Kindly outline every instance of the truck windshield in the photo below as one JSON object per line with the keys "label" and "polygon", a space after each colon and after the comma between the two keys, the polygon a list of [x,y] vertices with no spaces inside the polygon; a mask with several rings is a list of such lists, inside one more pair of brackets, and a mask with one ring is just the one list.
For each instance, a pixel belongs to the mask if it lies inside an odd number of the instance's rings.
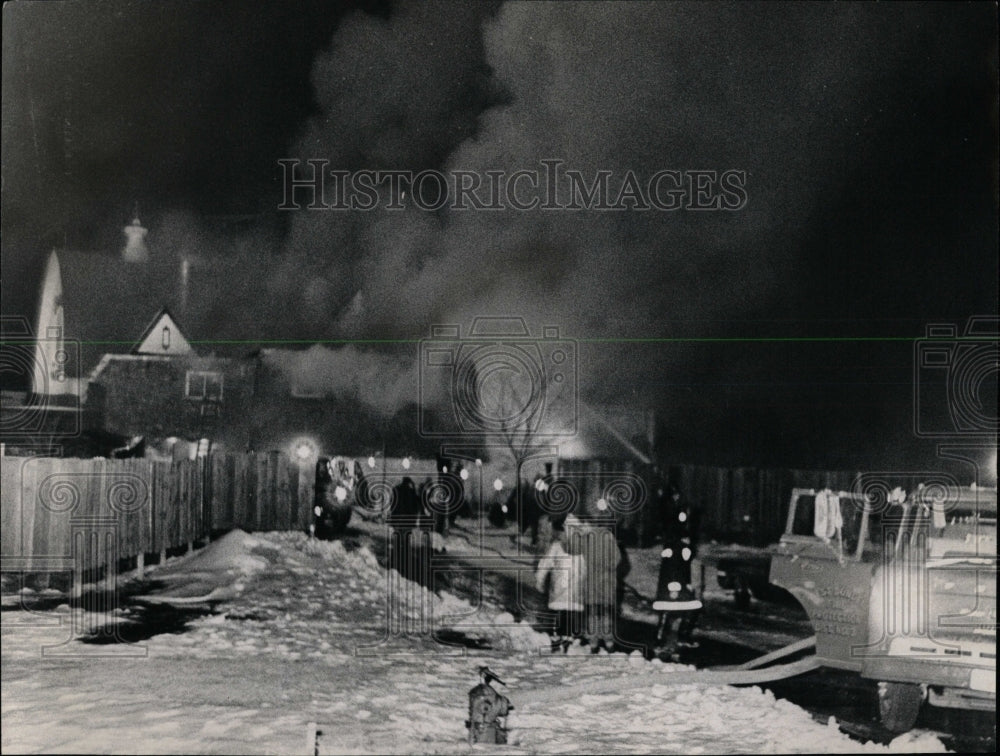
{"label": "truck windshield", "polygon": [[995,489],[963,489],[952,496],[935,498],[914,496],[914,504],[924,513],[925,527],[928,531],[932,555],[945,557],[980,556],[996,556],[997,503]]}
{"label": "truck windshield", "polygon": [[818,538],[828,543],[842,556],[860,556],[859,544],[863,535],[865,519],[865,505],[860,497],[845,491],[827,491],[811,492],[802,492],[795,501],[793,515],[791,519],[789,535],[796,536]]}

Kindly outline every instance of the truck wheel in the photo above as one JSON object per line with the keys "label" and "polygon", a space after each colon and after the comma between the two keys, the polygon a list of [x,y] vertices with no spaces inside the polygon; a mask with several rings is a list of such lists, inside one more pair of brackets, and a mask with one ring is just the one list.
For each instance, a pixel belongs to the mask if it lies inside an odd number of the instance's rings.
{"label": "truck wheel", "polygon": [[915,724],[924,697],[924,693],[920,684],[891,682],[879,682],[878,689],[880,718],[883,726],[894,733],[904,733],[912,729]]}

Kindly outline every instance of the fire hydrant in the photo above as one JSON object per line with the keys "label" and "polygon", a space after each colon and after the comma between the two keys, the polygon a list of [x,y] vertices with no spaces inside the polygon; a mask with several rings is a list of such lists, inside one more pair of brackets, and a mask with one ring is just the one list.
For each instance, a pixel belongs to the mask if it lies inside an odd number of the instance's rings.
{"label": "fire hydrant", "polygon": [[469,719],[465,722],[469,732],[469,743],[507,744],[506,716],[514,708],[509,699],[496,691],[489,683],[494,680],[505,686],[506,684],[501,680],[485,666],[478,668],[483,681],[469,691]]}

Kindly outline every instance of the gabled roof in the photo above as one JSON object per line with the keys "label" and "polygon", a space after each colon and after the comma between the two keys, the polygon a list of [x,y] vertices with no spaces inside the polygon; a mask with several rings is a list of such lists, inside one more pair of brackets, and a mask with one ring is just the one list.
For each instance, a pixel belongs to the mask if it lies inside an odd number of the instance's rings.
{"label": "gabled roof", "polygon": [[[183,291],[182,261],[180,255],[158,250],[145,263],[127,262],[118,254],[61,250],[56,253],[61,271],[64,332],[70,354],[79,354],[79,367],[74,364],[67,368],[74,374],[89,375],[104,354],[152,353],[163,354],[162,348],[158,348],[162,334],[151,334],[152,330],[171,324],[158,322],[165,311],[190,349],[198,339],[235,338],[222,329],[226,323],[247,327],[242,320],[227,320],[232,303],[245,294],[238,260],[221,257],[208,264],[190,264],[187,273],[187,293]],[[212,344],[211,351],[244,355],[248,347],[242,343],[232,346]],[[152,335],[151,343],[143,343]]]}
{"label": "gabled roof", "polygon": [[176,308],[180,305],[179,264],[173,259],[155,258],[145,263],[126,263],[117,255],[60,250],[57,254],[60,263],[64,325],[68,350],[72,355],[78,350],[80,363],[77,367],[81,376],[86,376],[105,353],[126,353],[132,351],[143,326],[162,308]]}
{"label": "gabled roof", "polygon": [[133,354],[170,356],[174,355],[189,354],[194,350],[176,320],[172,315],[167,307],[163,307],[150,323],[132,350]]}

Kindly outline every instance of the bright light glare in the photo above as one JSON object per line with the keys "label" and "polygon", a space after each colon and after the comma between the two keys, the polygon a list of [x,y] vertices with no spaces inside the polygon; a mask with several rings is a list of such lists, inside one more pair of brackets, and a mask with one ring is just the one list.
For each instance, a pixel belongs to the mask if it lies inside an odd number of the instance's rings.
{"label": "bright light glare", "polygon": [[305,461],[317,455],[317,448],[315,444],[308,439],[299,439],[293,443],[293,452],[295,457],[301,461]]}

